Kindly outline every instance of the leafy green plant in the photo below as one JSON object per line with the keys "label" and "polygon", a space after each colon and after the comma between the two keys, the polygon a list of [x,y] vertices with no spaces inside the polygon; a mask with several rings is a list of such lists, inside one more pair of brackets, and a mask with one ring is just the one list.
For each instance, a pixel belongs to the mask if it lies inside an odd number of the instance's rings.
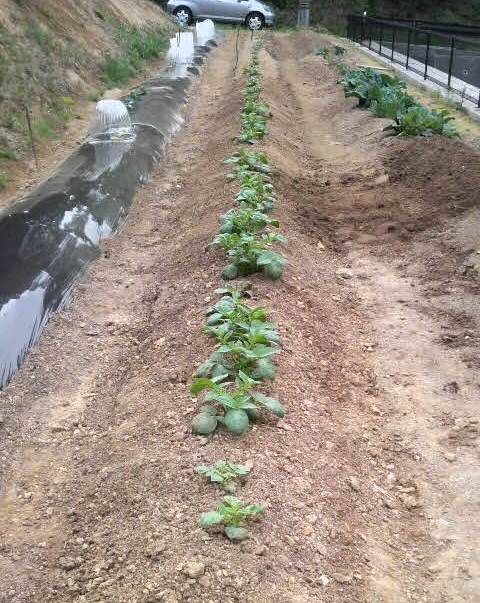
{"label": "leafy green plant", "polygon": [[377,117],[395,119],[399,113],[404,113],[409,108],[416,105],[415,100],[400,88],[392,86],[388,86],[379,89],[376,98],[372,99],[370,103],[370,108]]}
{"label": "leafy green plant", "polygon": [[280,338],[273,324],[267,321],[267,314],[264,308],[251,308],[244,303],[242,293],[234,290],[220,289],[216,291],[224,293],[219,301],[206,311],[207,319],[204,331],[212,335],[222,342],[229,340],[240,341],[253,341],[257,343],[272,344],[280,344]]}
{"label": "leafy green plant", "polygon": [[230,333],[214,333],[221,344],[210,356],[208,360],[197,369],[196,376],[201,377],[210,376],[224,380],[230,377],[236,377],[241,370],[253,378],[262,380],[275,378],[275,367],[270,358],[279,352],[273,345],[275,343],[269,340],[265,331],[250,325],[248,334],[244,334],[241,339],[233,339]]}
{"label": "leafy green plant", "polygon": [[365,108],[370,107],[372,101],[378,101],[382,93],[382,89],[386,87],[393,87],[400,91],[406,89],[406,84],[398,78],[385,74],[379,72],[372,68],[365,68],[361,69],[353,70],[348,71],[338,83],[344,87],[346,97],[355,97],[359,99],[359,106]]}
{"label": "leafy green plant", "polygon": [[330,52],[328,48],[324,47],[319,47],[315,48],[315,55],[320,56],[325,59],[328,59],[330,54]]}
{"label": "leafy green plant", "polygon": [[193,470],[198,474],[203,475],[209,479],[211,483],[217,484],[225,491],[231,494],[235,493],[236,489],[235,481],[240,478],[244,478],[250,473],[250,468],[244,465],[231,463],[227,461],[219,460],[212,466],[198,466]]}
{"label": "leafy green plant", "polygon": [[241,182],[241,189],[235,198],[235,202],[241,207],[251,207],[261,212],[266,213],[273,209],[275,202],[275,198],[272,185],[266,181],[260,174],[254,174],[244,175]]}
{"label": "leafy green plant", "polygon": [[279,225],[279,221],[270,218],[264,213],[249,207],[245,207],[237,210],[231,210],[224,215],[220,229],[220,233],[234,233],[238,234],[245,233],[255,233],[264,230],[268,225],[278,229]]}
{"label": "leafy green plant", "polygon": [[232,496],[225,496],[222,503],[217,507],[216,511],[207,512],[202,514],[199,522],[201,527],[206,529],[212,526],[219,525],[223,526],[224,533],[231,541],[241,541],[248,537],[248,531],[243,526],[247,521],[264,516],[264,510],[262,506],[256,505],[248,505],[242,500]]}
{"label": "leafy green plant", "polygon": [[249,113],[242,113],[242,117],[241,121],[242,125],[241,131],[239,137],[239,141],[253,144],[264,137],[267,131],[266,117],[253,111]]}
{"label": "leafy green plant", "polygon": [[10,181],[10,177],[6,174],[2,173],[0,173],[0,191],[4,190],[9,182]]}
{"label": "leafy green plant", "polygon": [[346,53],[346,49],[340,46],[336,45],[334,47],[334,51],[336,56],[344,56]]}
{"label": "leafy green plant", "polygon": [[234,168],[233,172],[228,175],[231,178],[239,180],[249,176],[253,172],[258,172],[267,175],[270,173],[270,169],[268,159],[265,153],[256,153],[242,148],[236,152],[228,159],[223,162],[226,164],[232,164]]}
{"label": "leafy green plant", "polygon": [[136,72],[134,67],[128,58],[124,57],[117,57],[108,55],[103,66],[103,79],[107,86],[113,86],[124,83],[135,75]]}
{"label": "leafy green plant", "polygon": [[447,110],[429,110],[421,106],[415,106],[410,108],[404,113],[397,115],[393,124],[384,130],[390,130],[399,135],[406,136],[417,136],[430,137],[434,135],[442,135],[451,138],[459,137],[459,133],[451,122],[454,118],[448,114]]}
{"label": "leafy green plant", "polygon": [[[208,404],[201,405],[200,413],[195,416],[192,422],[192,431],[200,435],[208,435],[214,431],[220,423],[230,432],[236,435],[242,435],[248,428],[251,421],[260,417],[260,409],[264,408],[281,418],[286,414],[281,404],[275,399],[253,390],[260,382],[250,377],[240,370],[235,381],[219,383],[223,376],[210,379],[205,377],[196,378],[191,387],[191,393],[197,397],[203,390],[208,390],[204,397],[206,403],[214,402],[215,406]],[[208,427],[203,431],[199,431],[196,426],[200,422]],[[207,418],[215,417],[216,423],[212,421],[207,425]]]}
{"label": "leafy green plant", "polygon": [[0,159],[15,160],[19,159],[18,158],[16,151],[8,147],[0,147]]}
{"label": "leafy green plant", "polygon": [[276,234],[262,234],[260,236],[246,233],[238,234],[223,233],[216,236],[213,241],[213,244],[225,249],[231,262],[223,272],[223,276],[227,281],[241,276],[245,276],[257,272],[261,272],[270,279],[275,280],[279,279],[282,275],[283,271],[283,267],[287,262],[283,257],[269,248],[274,242],[285,242],[284,236]]}

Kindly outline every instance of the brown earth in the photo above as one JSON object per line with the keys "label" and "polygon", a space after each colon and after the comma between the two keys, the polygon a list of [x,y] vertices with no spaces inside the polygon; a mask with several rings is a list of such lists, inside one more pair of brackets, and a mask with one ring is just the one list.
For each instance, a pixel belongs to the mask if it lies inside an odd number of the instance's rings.
{"label": "brown earth", "polygon": [[[265,97],[274,113],[263,148],[269,155],[279,202],[275,213],[288,240],[283,252],[289,263],[282,281],[274,284],[252,277],[255,304],[266,305],[284,340],[276,381],[267,390],[285,405],[288,415],[279,424],[267,417],[238,439],[221,432],[206,440],[190,435],[190,422],[198,404],[187,391],[191,374],[212,350],[212,342],[200,332],[204,310],[213,302],[225,261],[221,252],[204,250],[217,228],[218,216],[229,208],[236,187],[226,179],[222,162],[236,147],[244,77],[233,73],[234,43],[230,37],[213,53],[191,92],[184,126],[150,183],[140,192],[123,232],[108,244],[69,308],[52,319],[42,340],[0,399],[2,411],[0,526],[1,602],[144,602],[338,603],[473,602],[479,598],[479,566],[478,373],[478,206],[474,193],[480,180],[478,153],[460,143],[439,140],[407,141],[384,137],[383,123],[344,99],[333,71],[311,51],[323,38],[311,33],[291,36],[267,34],[261,56]],[[196,464],[209,464],[221,458],[252,464],[252,474],[238,495],[266,506],[266,519],[251,526],[251,538],[239,546],[197,527],[199,513],[215,508],[221,494],[191,471]],[[190,561],[201,562],[205,574],[194,579],[185,574]],[[246,35],[241,40],[240,67],[247,62],[251,42]]]}

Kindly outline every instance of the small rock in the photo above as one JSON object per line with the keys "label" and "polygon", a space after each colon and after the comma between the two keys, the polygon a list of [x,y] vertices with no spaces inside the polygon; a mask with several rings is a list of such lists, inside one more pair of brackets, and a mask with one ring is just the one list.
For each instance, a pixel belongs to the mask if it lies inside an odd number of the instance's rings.
{"label": "small rock", "polygon": [[277,422],[277,427],[280,429],[287,431],[292,431],[293,428],[283,420],[281,420]]}
{"label": "small rock", "polygon": [[332,577],[336,582],[343,584],[347,584],[352,582],[353,580],[353,573],[344,574],[340,573],[334,573],[333,572]]}
{"label": "small rock", "polygon": [[202,587],[207,588],[210,586],[210,578],[206,575],[204,575],[199,578],[198,582]]}
{"label": "small rock", "polygon": [[318,241],[317,246],[318,249],[322,251],[323,250],[325,250],[325,248],[324,244],[320,241]]}
{"label": "small rock", "polygon": [[67,571],[70,571],[74,569],[78,566],[78,562],[73,558],[69,557],[61,557],[58,562],[59,567]]}
{"label": "small rock", "polygon": [[162,555],[165,552],[166,546],[164,543],[158,542],[160,543],[154,543],[147,547],[146,551],[145,552],[146,556],[150,558],[155,559]]}
{"label": "small rock", "polygon": [[445,459],[450,462],[453,462],[457,460],[457,456],[455,453],[445,452],[444,455]]}
{"label": "small rock", "polygon": [[204,575],[205,571],[205,564],[200,562],[192,561],[188,561],[184,566],[182,572],[190,578],[195,579],[199,578],[200,576]]}
{"label": "small rock", "polygon": [[376,186],[380,186],[388,183],[389,181],[389,176],[388,174],[384,174],[380,176],[376,178],[375,177],[374,183]]}
{"label": "small rock", "polygon": [[415,498],[414,497],[407,494],[404,494],[399,496],[405,507],[410,510],[414,509],[420,506],[419,501]]}
{"label": "small rock", "polygon": [[360,483],[358,479],[354,476],[350,476],[348,482],[350,486],[353,490],[357,492],[360,491]]}
{"label": "small rock", "polygon": [[336,271],[337,278],[338,277],[347,280],[353,278],[353,273],[350,269],[346,268],[341,268]]}
{"label": "small rock", "polygon": [[51,426],[50,429],[52,433],[56,433],[64,431],[66,431],[66,427],[58,424],[55,424]]}

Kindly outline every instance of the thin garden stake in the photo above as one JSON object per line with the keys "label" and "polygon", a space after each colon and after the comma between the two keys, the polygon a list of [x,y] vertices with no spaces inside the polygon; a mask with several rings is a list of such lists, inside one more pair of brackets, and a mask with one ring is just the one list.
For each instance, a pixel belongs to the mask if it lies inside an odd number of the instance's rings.
{"label": "thin garden stake", "polygon": [[34,141],[33,131],[32,129],[30,113],[29,109],[27,105],[25,105],[25,111],[28,129],[29,130],[30,142],[32,151],[34,158],[36,169],[38,170],[39,165],[38,164],[38,160],[35,146]]}
{"label": "thin garden stake", "polygon": [[239,38],[240,28],[241,27],[237,26],[237,30],[235,46],[235,50],[236,56],[235,65],[233,71],[233,75],[235,75],[238,64],[239,55],[238,50],[238,42]]}

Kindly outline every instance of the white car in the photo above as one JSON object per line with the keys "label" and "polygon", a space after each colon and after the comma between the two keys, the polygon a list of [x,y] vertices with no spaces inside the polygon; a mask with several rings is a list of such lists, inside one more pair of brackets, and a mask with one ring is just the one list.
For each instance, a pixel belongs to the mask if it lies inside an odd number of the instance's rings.
{"label": "white car", "polygon": [[167,4],[167,11],[172,14],[181,22],[190,25],[195,19],[210,19],[221,22],[230,23],[244,23],[249,29],[256,30],[262,29],[265,26],[271,26],[274,24],[275,16],[272,8],[266,4],[257,0],[169,0]]}

